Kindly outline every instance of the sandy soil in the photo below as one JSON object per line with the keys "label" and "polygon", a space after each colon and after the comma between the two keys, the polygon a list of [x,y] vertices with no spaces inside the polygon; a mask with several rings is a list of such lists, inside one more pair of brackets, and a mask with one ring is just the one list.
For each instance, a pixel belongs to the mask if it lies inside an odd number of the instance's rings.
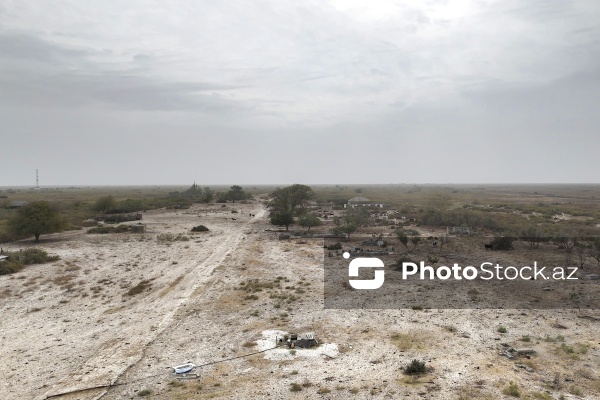
{"label": "sandy soil", "polygon": [[[468,310],[323,310],[323,241],[277,241],[277,234],[270,232],[266,213],[259,204],[230,204],[222,209],[220,205],[196,206],[187,210],[158,210],[144,213],[145,234],[89,235],[82,231],[46,236],[40,246],[62,258],[53,264],[31,266],[16,274],[0,277],[1,339],[0,390],[2,399],[100,399],[145,398],[162,399],[217,398],[413,398],[434,399],[501,398],[510,380],[518,384],[523,398],[600,398],[600,321],[569,311]],[[321,349],[291,351],[283,348],[197,368],[198,379],[176,380],[169,367],[190,361],[200,365],[265,350],[274,331],[317,333]],[[414,358],[424,360],[430,371],[417,379],[404,375],[401,369]],[[499,354],[507,347],[535,349],[536,356],[513,360]],[[160,241],[158,235],[168,233],[188,235],[188,241]],[[211,228],[209,233],[190,234],[190,228],[201,223]],[[108,384],[114,386],[54,397],[62,393]],[[33,245],[28,241],[3,247],[18,248]],[[506,333],[497,332],[500,324],[508,329]],[[129,294],[137,285],[141,293]]]}

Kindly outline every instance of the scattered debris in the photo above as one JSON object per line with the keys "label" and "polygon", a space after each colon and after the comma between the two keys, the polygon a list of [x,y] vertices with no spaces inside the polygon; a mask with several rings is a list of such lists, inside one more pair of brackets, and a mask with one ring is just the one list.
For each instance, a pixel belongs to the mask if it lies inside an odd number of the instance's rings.
{"label": "scattered debris", "polygon": [[514,358],[519,357],[531,358],[531,356],[536,354],[536,351],[532,349],[515,349],[511,347],[504,343],[500,344],[503,348],[501,352],[500,350],[500,355],[506,356],[506,357],[510,359]]}
{"label": "scattered debris", "polygon": [[525,369],[526,372],[533,373],[534,371],[534,369],[529,366],[522,364],[515,364],[515,367],[522,369]]}
{"label": "scattered debris", "polygon": [[196,368],[196,365],[190,362],[188,362],[188,363],[173,367],[175,375],[176,374],[183,374],[191,372],[192,370]]}

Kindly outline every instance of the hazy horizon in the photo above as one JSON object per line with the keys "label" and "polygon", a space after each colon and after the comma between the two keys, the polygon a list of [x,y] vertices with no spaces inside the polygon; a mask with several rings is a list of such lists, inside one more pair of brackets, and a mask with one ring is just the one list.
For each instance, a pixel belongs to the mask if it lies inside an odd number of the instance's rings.
{"label": "hazy horizon", "polygon": [[0,4],[0,186],[35,186],[35,168],[39,169],[41,186],[186,185],[195,181],[203,185],[231,184],[256,185],[256,181],[319,184],[361,184],[383,182],[431,182],[438,184],[541,184],[597,182],[600,169],[600,115],[597,111],[600,95],[600,3],[592,1],[546,2],[540,0],[391,2],[381,0],[271,1],[189,2],[181,0],[162,2],[129,1],[104,3],[62,0],[50,3],[9,1]]}
{"label": "hazy horizon", "polygon": [[[524,186],[537,187],[564,187],[599,186],[600,183],[589,182],[577,183],[552,182],[544,183],[529,182],[515,183],[502,182],[494,183],[479,182],[471,183],[463,183],[449,182],[445,183],[425,182],[383,183],[324,183],[316,184],[308,182],[290,182],[288,183],[253,183],[243,184],[243,188],[264,187],[280,187],[295,184],[302,184],[314,187],[325,187],[336,186],[364,188],[373,187],[398,186],[418,186],[449,187],[453,186],[462,187],[477,187],[481,186],[492,187],[519,187]],[[111,185],[68,184],[60,185],[40,185],[40,189],[60,189],[107,188],[134,188],[138,187],[143,188],[153,187],[162,188],[175,188],[188,187],[195,183],[199,186],[205,186],[221,188],[227,188],[240,183],[234,183],[204,184],[200,182],[191,182],[193,183],[170,184],[133,184]],[[35,185],[15,185],[11,186],[0,186],[0,190],[15,189],[35,189]]]}

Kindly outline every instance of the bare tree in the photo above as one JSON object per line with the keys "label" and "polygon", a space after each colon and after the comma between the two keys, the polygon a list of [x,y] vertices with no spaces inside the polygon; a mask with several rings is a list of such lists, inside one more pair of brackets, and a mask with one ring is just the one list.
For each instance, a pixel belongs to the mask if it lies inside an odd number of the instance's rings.
{"label": "bare tree", "polygon": [[579,266],[582,269],[584,269],[585,262],[588,255],[588,247],[586,243],[577,239],[576,239],[573,247],[576,255]]}
{"label": "bare tree", "polygon": [[600,239],[598,238],[597,238],[591,243],[589,251],[589,256],[590,256],[597,261],[598,267],[600,267]]}

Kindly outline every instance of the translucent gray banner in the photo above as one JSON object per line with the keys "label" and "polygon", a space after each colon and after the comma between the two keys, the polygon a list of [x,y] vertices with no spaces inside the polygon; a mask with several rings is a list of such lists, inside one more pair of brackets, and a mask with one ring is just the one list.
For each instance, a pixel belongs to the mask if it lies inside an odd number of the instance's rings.
{"label": "translucent gray banner", "polygon": [[447,238],[423,237],[413,242],[409,239],[405,245],[393,237],[356,236],[349,238],[325,238],[324,243],[324,304],[327,309],[419,309],[423,308],[442,309],[600,309],[600,263],[594,256],[594,245],[599,245],[597,238],[583,237],[566,242],[547,238],[533,242],[518,238],[497,239],[471,236]]}

